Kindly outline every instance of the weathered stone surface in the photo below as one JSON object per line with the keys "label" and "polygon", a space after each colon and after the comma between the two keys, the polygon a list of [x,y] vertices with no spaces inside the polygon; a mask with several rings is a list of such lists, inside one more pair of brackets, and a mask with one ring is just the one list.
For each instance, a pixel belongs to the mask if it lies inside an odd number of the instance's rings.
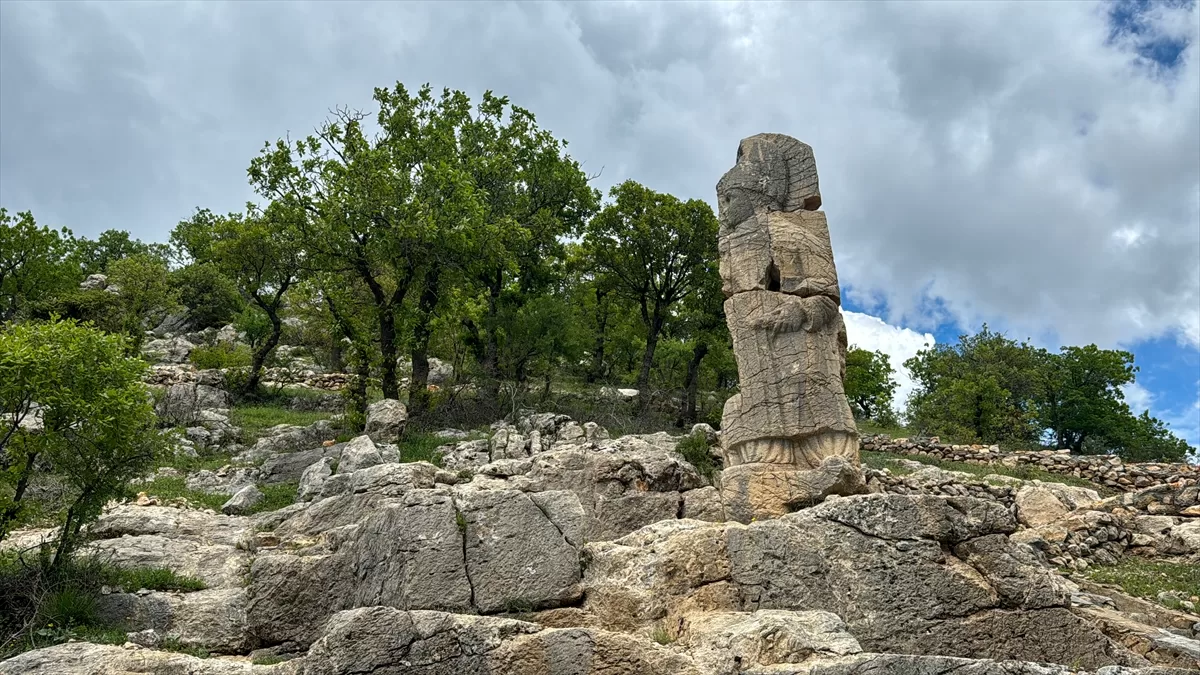
{"label": "weathered stone surface", "polygon": [[335,434],[329,422],[324,419],[307,426],[281,425],[271,428],[266,435],[255,442],[254,446],[238,456],[237,460],[253,463],[262,462],[263,480],[267,482],[293,482],[298,480],[303,470],[322,457],[338,458],[345,444],[337,444],[326,447],[323,442],[334,438]]}
{"label": "weathered stone surface", "polygon": [[222,512],[228,515],[240,515],[244,514],[257,505],[266,497],[255,485],[251,484],[246,486],[233,495],[221,508]]}
{"label": "weathered stone surface", "polygon": [[840,456],[831,456],[815,469],[800,469],[790,465],[759,462],[735,465],[721,472],[721,497],[727,519],[743,523],[777,517],[820,502],[830,495],[847,495],[866,492],[861,471],[849,460]]}
{"label": "weathered stone surface", "polygon": [[[466,571],[470,578],[476,606],[484,613],[494,613],[515,607],[536,608],[559,605],[578,598],[581,594],[578,550],[542,508],[549,510],[562,503],[562,492],[538,505],[527,494],[514,490],[481,490],[466,489],[456,491],[455,502],[464,522]],[[578,520],[583,508],[576,507],[560,521]],[[571,538],[579,539],[577,526]],[[579,504],[576,497],[572,506]]]}
{"label": "weathered stone surface", "polygon": [[156,406],[156,412],[160,419],[168,423],[178,425],[189,425],[201,420],[201,411],[208,409],[228,409],[232,404],[232,397],[228,392],[207,385],[192,383],[170,385]]}
{"label": "weathered stone surface", "polygon": [[684,618],[676,644],[685,648],[692,659],[718,673],[741,673],[749,667],[799,663],[819,658],[856,654],[862,651],[858,641],[848,632],[845,624],[836,614],[822,611],[797,611],[761,610],[753,613],[727,612],[703,613]]}
{"label": "weathered stone surface", "polygon": [[300,477],[297,497],[297,501],[309,501],[317,497],[321,494],[322,487],[325,482],[333,473],[332,468],[333,459],[329,457],[322,457],[317,461],[305,468]]}
{"label": "weathered stone surface", "polygon": [[337,473],[351,473],[360,469],[382,464],[384,460],[382,455],[370,436],[362,435],[353,439],[342,449],[337,466]]}
{"label": "weathered stone surface", "polygon": [[[852,464],[858,464],[858,435],[843,388],[847,340],[840,308],[840,295],[826,218],[818,209],[821,203],[815,161],[810,146],[780,134],[761,134],[741,140],[735,165],[717,184],[720,225],[718,240],[726,317],[738,366],[740,391],[727,401],[723,412],[721,441],[726,468],[758,463],[816,470],[829,457],[842,457]],[[722,496],[749,500],[755,475],[743,474],[733,478],[734,484]],[[790,483],[771,473],[760,476],[771,484],[768,501],[779,502],[779,488]],[[755,506],[735,504],[731,517],[751,519]],[[764,510],[763,517],[779,514],[777,506]]]}
{"label": "weathered stone surface", "polygon": [[1017,515],[1021,523],[1031,527],[1037,527],[1060,521],[1065,518],[1070,510],[1058,497],[1053,491],[1044,486],[1026,486],[1017,491],[1016,497]]}
{"label": "weathered stone surface", "polygon": [[0,663],[0,675],[131,675],[135,674],[156,675],[176,674],[187,675],[299,675],[298,663],[287,663],[271,666],[250,664],[248,660],[203,659],[179,653],[152,650],[134,646],[101,645],[84,642],[72,642],[24,653]]}
{"label": "weathered stone surface", "polygon": [[507,619],[374,607],[340,612],[330,620],[321,639],[312,645],[305,659],[305,675],[339,675],[370,672],[380,675],[398,675],[418,672],[424,675],[556,675],[598,673],[609,675],[700,675],[689,660],[643,638],[588,629],[547,629],[532,623]]}
{"label": "weathered stone surface", "polygon": [[378,442],[392,442],[398,439],[402,432],[407,420],[407,410],[403,403],[394,399],[383,399],[368,406],[366,421],[365,432]]}
{"label": "weathered stone surface", "polygon": [[147,342],[142,348],[142,353],[152,363],[160,363],[179,364],[186,363],[195,345],[180,336],[167,339],[157,339]]}

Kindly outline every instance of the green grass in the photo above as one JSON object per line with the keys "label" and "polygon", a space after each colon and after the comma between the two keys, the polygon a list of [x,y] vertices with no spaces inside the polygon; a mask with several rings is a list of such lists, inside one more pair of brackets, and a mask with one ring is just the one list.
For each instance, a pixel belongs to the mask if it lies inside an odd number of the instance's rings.
{"label": "green grass", "polygon": [[248,511],[248,515],[262,512],[278,510],[295,503],[298,492],[298,483],[260,485],[259,489],[264,495],[264,499]]}
{"label": "green grass", "polygon": [[452,441],[438,437],[431,433],[419,432],[407,432],[398,444],[400,463],[426,461],[440,467],[442,463],[442,455],[437,448]]}
{"label": "green grass", "polygon": [[206,584],[200,579],[177,574],[170,569],[162,568],[113,568],[107,585],[120,587],[127,592],[134,592],[141,589],[160,591],[197,591],[207,588]]}
{"label": "green grass", "polygon": [[202,659],[206,659],[210,657],[211,653],[202,647],[186,646],[174,637],[165,637],[159,644],[157,648],[161,650],[185,654]]}
{"label": "green grass", "polygon": [[[1146,560],[1130,556],[1116,565],[1091,567],[1083,573],[1093,582],[1116,585],[1129,595],[1154,600],[1161,591],[1176,592],[1188,597],[1200,596],[1200,565]],[[1169,607],[1173,604],[1177,607],[1177,603],[1167,603]]]}
{"label": "green grass", "polygon": [[[155,497],[167,502],[180,498],[185,499],[194,506],[220,511],[222,506],[230,499],[230,495],[208,493],[187,488],[185,477],[160,477],[148,482],[130,486],[131,498],[138,492],[146,492],[148,496]],[[263,492],[265,498],[245,513],[246,515],[275,510],[294,503],[299,485],[293,482],[283,484],[259,485],[259,490]]]}
{"label": "green grass", "polygon": [[984,480],[986,476],[993,474],[1024,480],[1037,480],[1093,489],[1103,496],[1109,496],[1116,493],[1112,489],[1075,476],[1053,473],[1032,465],[1022,465],[1012,468],[999,464],[978,464],[943,460],[925,455],[906,455],[881,452],[862,451],[861,455],[865,464],[877,469],[887,468],[895,475],[905,475],[913,472],[899,465],[899,460],[906,459],[949,471],[963,472]]}
{"label": "green grass", "polygon": [[300,411],[290,410],[282,406],[274,405],[256,405],[235,406],[231,409],[230,416],[231,422],[242,429],[244,438],[248,443],[263,436],[266,430],[277,425],[284,424],[300,426],[306,426],[321,420],[330,418],[333,413]]}
{"label": "green grass", "polygon": [[273,654],[263,654],[265,655],[254,656],[251,660],[251,664],[256,665],[273,665],[281,663],[288,660],[281,656]]}

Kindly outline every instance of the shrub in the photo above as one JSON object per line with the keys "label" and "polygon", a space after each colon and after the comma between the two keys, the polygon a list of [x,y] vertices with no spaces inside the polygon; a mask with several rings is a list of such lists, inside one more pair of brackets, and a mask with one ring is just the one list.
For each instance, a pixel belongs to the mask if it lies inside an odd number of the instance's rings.
{"label": "shrub", "polygon": [[[98,516],[105,502],[121,494],[130,481],[151,467],[165,445],[163,435],[155,429],[156,420],[147,391],[140,379],[146,364],[125,356],[126,340],[71,321],[53,319],[48,322],[30,322],[9,327],[0,334],[0,460],[0,539],[6,536],[32,500],[29,486],[39,479],[50,478],[60,484],[61,515],[56,564],[68,556],[83,526]],[[40,429],[33,423],[39,415],[42,421]]]}
{"label": "shrub", "polygon": [[707,438],[702,434],[697,433],[686,436],[677,443],[676,450],[683,458],[695,467],[699,473],[711,481],[719,468],[711,453]]}
{"label": "shrub", "polygon": [[252,354],[249,348],[245,345],[226,343],[221,343],[211,346],[198,346],[190,352],[189,361],[199,369],[245,368],[251,366]]}
{"label": "shrub", "polygon": [[170,276],[170,285],[177,294],[180,302],[186,307],[189,320],[196,329],[200,330],[211,327],[219,327],[230,323],[243,309],[245,304],[234,282],[224,275],[212,264],[195,263],[172,272]]}

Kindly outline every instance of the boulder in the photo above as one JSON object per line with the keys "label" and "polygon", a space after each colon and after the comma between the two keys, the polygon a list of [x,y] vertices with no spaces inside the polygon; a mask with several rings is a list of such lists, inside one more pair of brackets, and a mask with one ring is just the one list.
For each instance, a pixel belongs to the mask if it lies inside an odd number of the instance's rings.
{"label": "boulder", "polygon": [[169,386],[156,406],[156,413],[163,422],[174,425],[187,426],[200,421],[202,410],[227,409],[233,404],[232,395],[227,391],[206,385],[194,383],[181,383]]}
{"label": "boulder", "polygon": [[166,364],[182,364],[188,362],[191,351],[195,348],[194,344],[182,337],[156,339],[148,342],[142,346],[142,353],[151,363]]}
{"label": "boulder", "polygon": [[261,503],[265,496],[255,485],[251,484],[246,486],[233,495],[221,508],[222,512],[228,515],[242,515],[246,513],[251,509]]}
{"label": "boulder", "polygon": [[367,409],[365,432],[376,442],[393,442],[398,440],[403,431],[407,418],[407,412],[404,404],[397,400],[391,399],[384,399],[371,404]]}
{"label": "boulder", "polygon": [[343,448],[338,461],[337,473],[350,473],[364,468],[382,464],[384,460],[382,455],[369,435],[362,435],[353,439]]}

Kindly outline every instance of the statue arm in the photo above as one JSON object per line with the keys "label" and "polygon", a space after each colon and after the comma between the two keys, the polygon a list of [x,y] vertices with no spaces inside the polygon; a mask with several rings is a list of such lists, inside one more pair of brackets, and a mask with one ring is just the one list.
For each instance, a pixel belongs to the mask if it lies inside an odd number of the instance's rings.
{"label": "statue arm", "polygon": [[754,324],[757,328],[769,330],[775,333],[794,332],[802,330],[816,333],[832,323],[838,315],[838,307],[834,300],[827,296],[821,295],[802,297],[782,295],[783,302],[775,310],[760,318]]}

